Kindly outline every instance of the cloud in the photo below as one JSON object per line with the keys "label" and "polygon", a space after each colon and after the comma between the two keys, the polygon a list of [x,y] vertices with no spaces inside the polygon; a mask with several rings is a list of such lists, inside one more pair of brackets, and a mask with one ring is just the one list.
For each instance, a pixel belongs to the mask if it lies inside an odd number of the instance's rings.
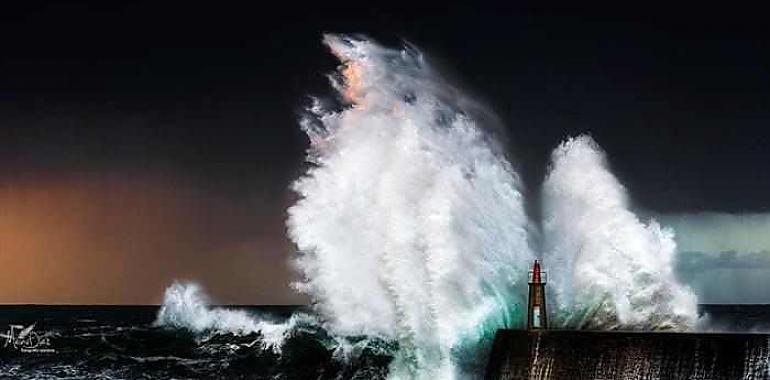
{"label": "cloud", "polygon": [[735,214],[713,213],[696,213],[690,214],[656,216],[661,223],[675,229],[678,248],[676,260],[676,272],[681,281],[691,286],[698,296],[701,303],[770,303],[770,294],[766,289],[770,276],[770,214]]}
{"label": "cloud", "polygon": [[767,284],[770,279],[770,253],[766,252],[757,253],[741,254],[734,252],[713,253],[693,252],[680,252],[677,257],[676,264],[676,272],[681,281],[691,286],[698,296],[700,303],[739,303],[743,304],[762,303],[770,303],[770,295],[767,291]]}
{"label": "cloud", "polygon": [[696,252],[716,254],[728,252],[733,252],[740,255],[752,253],[770,253],[770,214],[736,214],[714,213],[697,213],[693,214],[667,215],[657,217],[661,223],[672,228],[676,231],[676,239],[679,252]]}

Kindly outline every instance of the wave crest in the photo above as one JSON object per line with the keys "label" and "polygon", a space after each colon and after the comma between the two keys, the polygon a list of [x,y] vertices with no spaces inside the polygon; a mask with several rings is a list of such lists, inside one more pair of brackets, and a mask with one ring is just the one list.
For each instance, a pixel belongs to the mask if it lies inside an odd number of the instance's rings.
{"label": "wave crest", "polygon": [[489,339],[499,327],[512,327],[521,320],[525,269],[534,257],[527,243],[529,221],[525,215],[518,174],[497,150],[480,120],[494,119],[475,103],[441,78],[415,49],[386,49],[370,41],[341,36],[326,35],[324,41],[342,62],[332,81],[345,104],[341,110],[324,108],[318,100],[302,123],[312,142],[307,160],[314,165],[292,186],[301,199],[289,209],[288,233],[301,252],[296,263],[304,278],[294,286],[309,295],[331,331],[337,334],[379,336],[398,341],[400,349],[392,367],[391,378],[452,378],[459,353],[480,340]]}
{"label": "wave crest", "polygon": [[192,283],[175,282],[165,290],[163,303],[154,322],[154,326],[186,330],[196,334],[214,334],[228,333],[236,335],[244,335],[259,333],[262,337],[262,344],[277,351],[289,331],[302,319],[307,319],[312,317],[301,314],[295,314],[285,323],[276,323],[261,319],[244,311],[209,306],[210,301],[199,285]]}
{"label": "wave crest", "polygon": [[553,153],[551,166],[543,187],[545,260],[551,272],[551,288],[555,296],[562,324],[569,327],[607,329],[663,329],[686,330],[693,328],[697,320],[697,299],[690,289],[678,282],[673,270],[673,260],[676,253],[673,230],[661,227],[656,221],[643,222],[631,211],[625,189],[610,171],[604,153],[593,139],[586,135],[565,140]]}

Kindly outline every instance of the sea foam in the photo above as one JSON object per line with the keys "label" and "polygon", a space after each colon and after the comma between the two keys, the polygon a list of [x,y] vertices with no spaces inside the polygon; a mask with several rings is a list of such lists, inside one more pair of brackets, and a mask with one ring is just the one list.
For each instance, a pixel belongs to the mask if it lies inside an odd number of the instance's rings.
{"label": "sea foam", "polygon": [[295,263],[304,277],[294,286],[310,296],[331,333],[347,335],[354,334],[377,336],[398,341],[400,349],[391,367],[391,378],[452,379],[462,370],[459,363],[475,354],[465,355],[482,341],[487,345],[497,328],[520,325],[524,304],[521,288],[525,286],[526,269],[534,257],[528,243],[529,222],[524,209],[519,177],[483,124],[495,117],[436,73],[419,51],[409,48],[398,50],[386,49],[369,40],[328,34],[323,40],[342,63],[337,74],[330,76],[343,104],[342,108],[325,108],[321,100],[315,102],[302,124],[312,143],[308,153],[309,170],[292,185],[301,198],[289,211],[289,235],[301,252]]}
{"label": "sea foam", "polygon": [[553,151],[551,165],[543,187],[543,197],[545,261],[550,269],[550,280],[560,321],[564,327],[605,329],[688,330],[693,328],[697,320],[697,298],[691,290],[677,281],[673,268],[676,247],[673,230],[661,226],[654,219],[644,223],[631,209],[626,191],[609,169],[605,154],[594,140],[586,135],[566,140]]}

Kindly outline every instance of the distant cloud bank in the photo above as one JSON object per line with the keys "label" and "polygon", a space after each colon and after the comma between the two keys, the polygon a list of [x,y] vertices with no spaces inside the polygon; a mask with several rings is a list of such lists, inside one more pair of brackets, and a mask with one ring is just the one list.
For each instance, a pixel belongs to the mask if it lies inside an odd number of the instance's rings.
{"label": "distant cloud bank", "polygon": [[712,213],[699,213],[695,214],[667,215],[659,217],[661,224],[671,227],[676,231],[676,238],[679,251],[684,252],[719,253],[734,252],[739,254],[758,253],[764,252],[770,254],[770,214],[734,214]]}
{"label": "distant cloud bank", "polygon": [[770,303],[770,292],[766,289],[770,282],[770,214],[745,214],[698,213],[694,214],[666,215],[656,217],[662,224],[675,229],[678,253],[676,261],[677,273],[681,280],[690,285],[697,294],[701,303]]}

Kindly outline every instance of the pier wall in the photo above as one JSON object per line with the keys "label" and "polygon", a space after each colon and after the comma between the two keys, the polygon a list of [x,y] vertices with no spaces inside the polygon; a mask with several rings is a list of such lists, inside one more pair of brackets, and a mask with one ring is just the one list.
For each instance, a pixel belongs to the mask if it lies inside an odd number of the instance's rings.
{"label": "pier wall", "polygon": [[726,379],[770,379],[770,335],[760,334],[716,334],[668,333],[560,331],[552,330],[537,332],[510,330],[500,330],[496,336],[485,378],[498,380],[539,379],[623,379],[719,380]]}

